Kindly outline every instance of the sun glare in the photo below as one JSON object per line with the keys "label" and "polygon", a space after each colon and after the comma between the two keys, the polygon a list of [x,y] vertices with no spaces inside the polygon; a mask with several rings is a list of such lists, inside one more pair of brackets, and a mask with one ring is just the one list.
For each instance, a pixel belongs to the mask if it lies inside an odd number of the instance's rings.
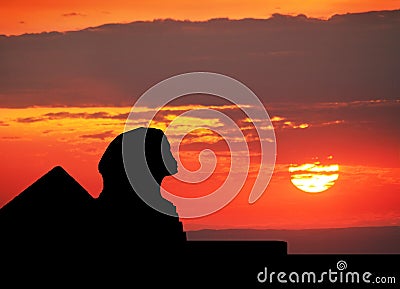
{"label": "sun glare", "polygon": [[[334,185],[339,176],[339,164],[322,164],[318,161],[313,163],[295,164],[291,164],[289,168],[289,172],[291,175],[291,180],[292,184],[302,191],[312,193],[317,193],[325,191]],[[328,160],[333,159],[329,156]]]}

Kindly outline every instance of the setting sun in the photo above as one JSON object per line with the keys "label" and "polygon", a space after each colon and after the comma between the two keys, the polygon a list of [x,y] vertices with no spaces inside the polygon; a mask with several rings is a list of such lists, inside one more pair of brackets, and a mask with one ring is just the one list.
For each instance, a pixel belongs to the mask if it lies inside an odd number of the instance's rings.
{"label": "setting sun", "polygon": [[[306,192],[313,193],[317,193],[325,191],[334,185],[339,176],[339,164],[332,164],[324,165],[319,162],[313,162],[315,163],[295,164],[290,164],[289,171],[291,175],[291,182],[299,189]],[[331,155],[328,159],[332,159]]]}

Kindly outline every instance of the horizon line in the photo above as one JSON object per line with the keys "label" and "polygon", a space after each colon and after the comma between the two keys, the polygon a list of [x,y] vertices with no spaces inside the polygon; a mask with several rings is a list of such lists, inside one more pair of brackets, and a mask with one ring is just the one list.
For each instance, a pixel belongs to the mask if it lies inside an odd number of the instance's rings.
{"label": "horizon line", "polygon": [[338,227],[327,227],[305,228],[284,228],[280,229],[272,228],[268,228],[246,227],[242,227],[238,226],[238,227],[216,228],[209,228],[190,230],[192,229],[190,229],[185,232],[190,232],[211,231],[231,231],[235,230],[236,231],[243,230],[264,231],[295,231],[316,230],[327,230],[354,229],[375,228],[400,228],[400,225],[371,225],[369,226],[360,226]]}
{"label": "horizon line", "polygon": [[304,18],[308,20],[314,20],[323,22],[327,22],[338,16],[355,15],[374,13],[385,12],[391,12],[400,11],[400,6],[399,8],[390,10],[368,10],[357,12],[335,13],[327,17],[312,17],[302,13],[293,14],[275,13],[270,14],[268,18],[256,18],[250,17],[236,18],[232,18],[224,16],[218,17],[209,18],[202,20],[196,20],[173,18],[156,18],[145,20],[134,20],[130,22],[107,22],[99,25],[93,26],[87,26],[83,28],[78,28],[75,30],[66,30],[60,31],[54,30],[50,30],[38,32],[27,32],[19,34],[6,34],[0,33],[0,37],[4,37],[8,38],[12,37],[29,36],[58,33],[59,34],[64,34],[83,31],[100,28],[104,26],[119,25],[129,25],[137,23],[147,23],[170,22],[193,23],[206,23],[214,21],[244,21],[248,20],[261,21],[267,21],[272,19],[277,16],[281,16],[289,18]]}

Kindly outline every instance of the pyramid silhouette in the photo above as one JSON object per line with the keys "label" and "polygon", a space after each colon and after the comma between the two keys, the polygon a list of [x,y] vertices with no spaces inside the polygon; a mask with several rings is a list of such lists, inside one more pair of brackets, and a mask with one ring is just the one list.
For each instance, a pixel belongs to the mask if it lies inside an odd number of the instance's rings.
{"label": "pyramid silhouette", "polygon": [[60,166],[56,166],[39,179],[0,209],[0,225],[3,237],[2,242],[8,243],[9,246],[28,249],[33,247],[38,248],[47,249],[64,244],[74,245],[79,243],[78,239],[89,238],[93,212],[93,198],[85,189]]}
{"label": "pyramid silhouette", "polygon": [[[48,216],[51,212],[52,216],[57,215],[61,216],[69,211],[72,214],[79,212],[86,205],[93,200],[90,194],[73,178],[60,166],[56,166],[35,182],[3,207],[0,211],[1,217],[6,217],[11,214],[15,214],[14,218],[21,217],[27,221],[32,218]],[[23,211],[22,215],[18,214]]]}

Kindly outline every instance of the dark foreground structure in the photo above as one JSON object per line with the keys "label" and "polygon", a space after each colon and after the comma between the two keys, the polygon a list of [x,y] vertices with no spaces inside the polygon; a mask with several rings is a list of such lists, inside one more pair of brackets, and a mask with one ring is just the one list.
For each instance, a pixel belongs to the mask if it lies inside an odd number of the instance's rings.
{"label": "dark foreground structure", "polygon": [[[100,160],[99,170],[103,178],[103,190],[96,200],[61,167],[55,167],[3,207],[0,211],[0,219],[2,262],[14,273],[32,273],[42,281],[48,280],[46,276],[58,277],[59,283],[76,280],[85,281],[90,285],[99,284],[111,280],[116,283],[124,281],[133,284],[144,282],[155,285],[171,286],[182,285],[189,287],[203,283],[212,286],[212,282],[227,282],[226,277],[238,281],[239,270],[243,270],[243,265],[251,263],[254,259],[278,258],[286,255],[287,249],[286,241],[188,241],[178,215],[172,216],[161,213],[147,205],[138,195],[136,190],[161,198],[160,185],[164,177],[176,173],[177,167],[176,162],[170,153],[169,144],[161,130],[140,128],[120,135],[112,141]],[[128,158],[132,160],[135,184],[133,189],[125,171],[122,153],[123,137],[129,143]],[[149,170],[143,170],[143,154]],[[160,199],[165,205],[173,207],[166,199]],[[222,272],[229,272],[230,276],[221,276]],[[13,278],[13,282],[18,282],[19,278]]]}

